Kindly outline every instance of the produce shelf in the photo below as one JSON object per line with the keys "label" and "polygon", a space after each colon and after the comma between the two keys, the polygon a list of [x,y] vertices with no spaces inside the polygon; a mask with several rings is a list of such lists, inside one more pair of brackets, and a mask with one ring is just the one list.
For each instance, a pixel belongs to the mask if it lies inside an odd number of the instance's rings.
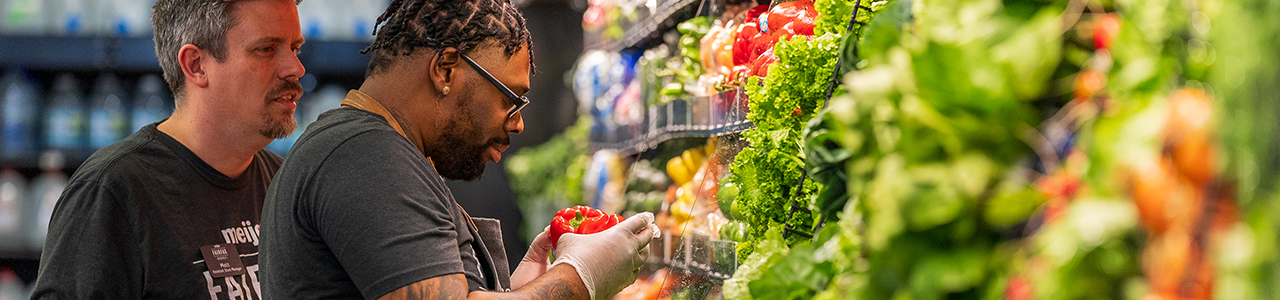
{"label": "produce shelf", "polygon": [[589,137],[590,152],[608,149],[617,151],[622,155],[632,155],[655,147],[662,142],[675,138],[720,136],[738,133],[755,127],[746,117],[748,110],[748,100],[744,89],[740,88],[705,97],[698,97],[676,100],[666,104],[646,109],[642,121],[629,124],[607,124],[592,131]]}
{"label": "produce shelf", "polygon": [[647,263],[659,267],[691,274],[703,275],[717,284],[721,284],[725,280],[729,279],[736,270],[738,263],[736,248],[737,242],[713,239],[707,235],[692,233],[684,236],[674,235],[670,232],[663,232],[663,234],[652,241],[650,245],[650,256]]}
{"label": "produce shelf", "polygon": [[[616,52],[626,49],[644,49],[661,42],[663,33],[672,29],[680,22],[694,16],[697,12],[698,6],[704,1],[700,0],[671,0],[661,4],[648,16],[626,29],[623,37],[619,39],[603,39],[593,42],[588,42],[587,50],[600,50]],[[592,38],[588,37],[588,41]]]}

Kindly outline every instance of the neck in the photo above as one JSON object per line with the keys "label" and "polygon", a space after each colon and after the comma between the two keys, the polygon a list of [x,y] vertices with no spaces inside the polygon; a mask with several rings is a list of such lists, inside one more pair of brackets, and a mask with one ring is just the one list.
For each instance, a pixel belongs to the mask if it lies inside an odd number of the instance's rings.
{"label": "neck", "polygon": [[426,118],[414,117],[420,115],[419,112],[436,110],[431,108],[438,102],[432,97],[423,95],[431,93],[409,84],[404,84],[406,80],[381,80],[386,77],[370,78],[358,89],[382,105],[390,113],[387,122],[397,122],[403,130],[407,138],[425,155],[428,148],[433,146],[433,142],[438,136],[440,124]]}
{"label": "neck", "polygon": [[[272,141],[256,132],[248,132],[224,125],[225,121],[206,114],[193,113],[191,107],[187,109],[179,109],[167,120],[158,125],[158,130],[172,137],[196,154],[199,158],[223,174],[233,178],[237,177],[245,171],[251,163],[255,154],[267,146]],[[195,103],[186,103],[190,105]]]}

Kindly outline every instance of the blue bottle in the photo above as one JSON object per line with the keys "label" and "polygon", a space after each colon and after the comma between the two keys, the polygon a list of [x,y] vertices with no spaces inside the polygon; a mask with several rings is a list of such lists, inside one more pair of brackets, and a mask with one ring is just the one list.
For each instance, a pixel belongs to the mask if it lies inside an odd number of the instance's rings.
{"label": "blue bottle", "polygon": [[6,72],[5,78],[0,79],[0,89],[4,89],[0,97],[0,117],[3,121],[2,129],[0,129],[0,151],[4,159],[10,160],[34,158],[36,151],[36,139],[35,141],[39,96],[37,90],[21,69],[13,68]]}
{"label": "blue bottle", "polygon": [[85,135],[84,131],[87,121],[83,107],[83,99],[78,82],[72,74],[61,74],[56,80],[47,108],[45,122],[45,146],[50,149],[69,151],[78,151],[85,146]]}
{"label": "blue bottle", "polygon": [[102,74],[95,83],[93,101],[89,111],[89,146],[94,149],[105,147],[122,139],[126,136],[129,124],[128,113],[124,106],[125,97],[118,78],[111,74]]}
{"label": "blue bottle", "polygon": [[171,100],[167,91],[167,87],[160,77],[154,74],[149,74],[142,77],[139,82],[135,95],[131,116],[132,124],[130,132],[135,132],[147,125],[163,120],[172,114],[172,110],[170,106]]}

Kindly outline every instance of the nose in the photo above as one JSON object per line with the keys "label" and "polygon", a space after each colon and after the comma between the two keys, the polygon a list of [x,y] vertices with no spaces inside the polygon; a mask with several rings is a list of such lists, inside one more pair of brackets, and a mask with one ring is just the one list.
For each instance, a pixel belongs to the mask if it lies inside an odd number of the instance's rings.
{"label": "nose", "polygon": [[522,133],[524,126],[522,115],[522,111],[517,111],[512,117],[508,119],[505,125],[506,131],[514,134],[518,134]]}
{"label": "nose", "polygon": [[282,57],[281,62],[282,62],[279,71],[281,72],[280,77],[284,79],[296,80],[302,77],[306,71],[299,58],[296,54],[296,52],[288,51],[278,51]]}

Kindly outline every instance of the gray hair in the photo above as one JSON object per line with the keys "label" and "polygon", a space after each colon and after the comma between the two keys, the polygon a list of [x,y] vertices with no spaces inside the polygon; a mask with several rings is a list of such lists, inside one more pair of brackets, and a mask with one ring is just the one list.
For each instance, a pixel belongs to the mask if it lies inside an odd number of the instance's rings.
{"label": "gray hair", "polygon": [[[172,91],[177,104],[182,105],[184,96],[183,92],[185,77],[178,60],[178,52],[185,44],[190,44],[210,53],[218,62],[222,62],[227,52],[226,33],[239,22],[231,12],[230,3],[238,0],[159,0],[153,7],[152,17],[156,55],[163,72],[163,77]],[[296,5],[303,0],[294,0]]]}

